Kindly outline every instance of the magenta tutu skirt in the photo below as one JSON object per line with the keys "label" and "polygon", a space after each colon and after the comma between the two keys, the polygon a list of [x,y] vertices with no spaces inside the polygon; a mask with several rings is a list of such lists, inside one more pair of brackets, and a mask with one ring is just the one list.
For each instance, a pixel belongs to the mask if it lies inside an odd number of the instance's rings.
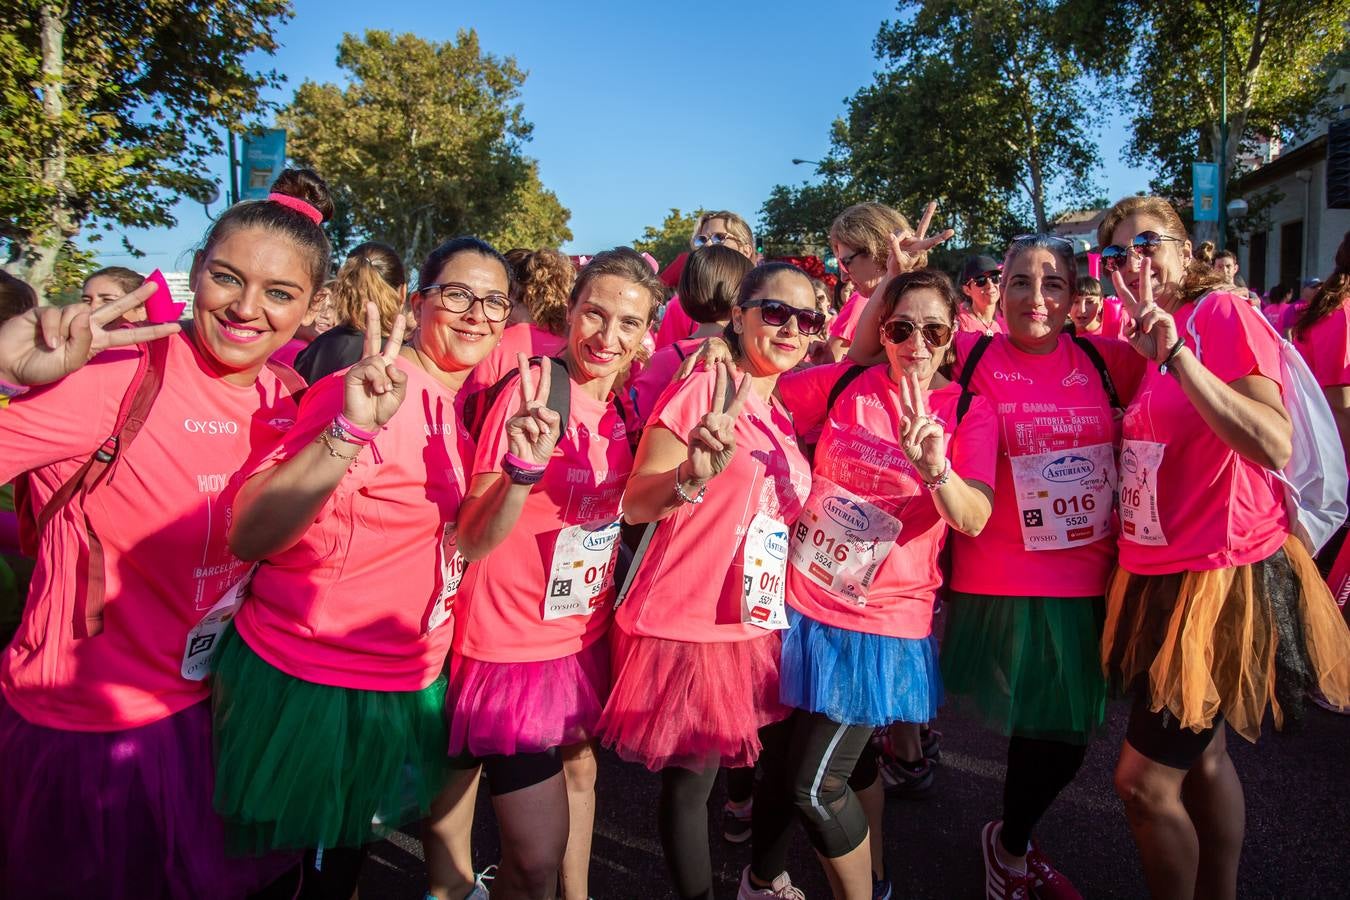
{"label": "magenta tutu skirt", "polygon": [[0,698],[0,896],[18,898],[195,898],[234,900],[263,887],[299,861],[299,856],[277,854],[259,859],[226,859],[223,826],[212,807],[213,782],[210,703],[204,701],[150,725],[114,732],[75,732],[48,728],[28,722]]}
{"label": "magenta tutu skirt", "polygon": [[611,683],[608,641],[603,638],[573,655],[553,660],[521,663],[493,663],[452,655],[446,704],[450,723],[449,752],[451,756],[534,753],[591,740]]}
{"label": "magenta tutu skirt", "polygon": [[696,643],[630,635],[618,627],[611,629],[615,680],[599,725],[602,742],[627,761],[640,763],[653,771],[676,766],[700,772],[715,766],[744,767],[753,765],[762,748],[758,733],[761,727],[787,718],[792,710],[779,702],[780,637],[771,631],[760,638],[736,642]]}

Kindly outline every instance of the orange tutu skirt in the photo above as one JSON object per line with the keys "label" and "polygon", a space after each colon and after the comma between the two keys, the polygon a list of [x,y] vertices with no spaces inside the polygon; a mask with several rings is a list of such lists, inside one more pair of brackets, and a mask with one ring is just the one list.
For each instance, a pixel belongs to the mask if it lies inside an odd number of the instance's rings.
{"label": "orange tutu skirt", "polygon": [[1332,706],[1350,710],[1350,632],[1305,546],[1292,536],[1278,553],[1258,563],[1227,569],[1148,576],[1115,569],[1106,596],[1107,615],[1102,642],[1103,671],[1116,691],[1147,690],[1152,711],[1169,710],[1182,726],[1198,731],[1212,726],[1219,712],[1240,736],[1255,742],[1268,703],[1278,730],[1301,719],[1305,695],[1316,688]]}

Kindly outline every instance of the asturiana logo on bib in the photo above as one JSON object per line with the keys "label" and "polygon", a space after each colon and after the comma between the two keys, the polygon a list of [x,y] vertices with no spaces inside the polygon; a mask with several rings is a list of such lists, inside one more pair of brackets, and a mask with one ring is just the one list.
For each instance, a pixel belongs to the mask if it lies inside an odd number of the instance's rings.
{"label": "asturiana logo on bib", "polygon": [[617,523],[597,531],[587,533],[582,542],[584,547],[588,550],[604,550],[613,544],[619,532],[619,527]]}
{"label": "asturiana logo on bib", "polygon": [[1043,466],[1042,475],[1046,480],[1054,482],[1077,482],[1095,473],[1095,464],[1089,459],[1075,455],[1066,455]]}
{"label": "asturiana logo on bib", "polygon": [[780,560],[786,558],[788,546],[787,531],[774,531],[765,535],[764,540],[764,546],[766,551],[771,555]]}
{"label": "asturiana logo on bib", "polygon": [[855,531],[866,531],[870,524],[869,518],[861,507],[855,502],[843,497],[832,496],[826,498],[822,505],[823,511],[838,524]]}

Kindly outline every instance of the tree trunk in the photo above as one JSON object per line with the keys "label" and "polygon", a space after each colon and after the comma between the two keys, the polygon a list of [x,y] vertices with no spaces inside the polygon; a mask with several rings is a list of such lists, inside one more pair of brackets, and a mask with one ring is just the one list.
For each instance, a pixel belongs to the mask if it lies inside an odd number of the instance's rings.
{"label": "tree trunk", "polygon": [[41,67],[44,117],[52,136],[43,164],[42,189],[51,199],[49,219],[44,228],[29,235],[27,240],[20,243],[20,256],[9,266],[10,270],[33,286],[41,302],[49,303],[48,292],[58,255],[64,243],[74,237],[79,230],[70,205],[70,187],[67,175],[67,147],[64,124],[61,120],[64,113],[64,11],[58,3],[43,3],[40,8]]}

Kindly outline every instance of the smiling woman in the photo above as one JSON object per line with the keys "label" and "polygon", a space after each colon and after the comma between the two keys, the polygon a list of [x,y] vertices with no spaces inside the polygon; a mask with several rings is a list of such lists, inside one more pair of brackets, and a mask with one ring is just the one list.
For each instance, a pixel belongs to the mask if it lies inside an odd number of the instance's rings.
{"label": "smiling woman", "polygon": [[[236,896],[255,888],[277,861],[226,861],[222,826],[212,809],[211,720],[200,650],[214,645],[211,610],[249,571],[226,545],[231,475],[267,451],[296,418],[295,404],[282,380],[264,366],[271,353],[292,336],[328,263],[329,245],[320,223],[330,205],[326,186],[314,172],[287,171],[274,186],[273,199],[235,204],[217,220],[192,266],[197,299],[194,319],[182,334],[177,324],[115,329],[113,321],[144,303],[155,288],[147,285],[94,311],[84,305],[29,312],[0,328],[0,379],[40,387],[14,402],[0,421],[0,480],[26,474],[34,508],[50,514],[37,535],[37,568],[21,627],[0,663],[0,759],[0,822],[0,891],[4,896]],[[80,490],[88,471],[103,472],[93,452],[121,432],[113,454],[117,475]],[[150,410],[136,431],[123,430],[118,408],[134,395]],[[118,349],[94,358],[99,350],[149,341],[147,350]]]}

